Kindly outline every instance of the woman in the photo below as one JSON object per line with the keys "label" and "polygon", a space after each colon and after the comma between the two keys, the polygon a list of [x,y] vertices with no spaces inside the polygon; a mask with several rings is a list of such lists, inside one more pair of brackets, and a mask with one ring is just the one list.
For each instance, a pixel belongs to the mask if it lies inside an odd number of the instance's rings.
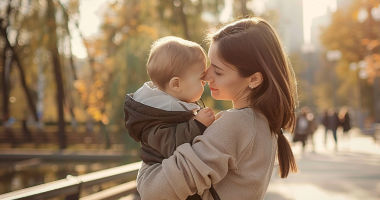
{"label": "woman", "polygon": [[304,152],[305,151],[306,143],[311,131],[310,126],[312,124],[309,124],[308,115],[310,112],[307,107],[304,107],[300,110],[302,111],[297,115],[296,120],[295,130],[294,133],[293,142],[298,142],[298,141],[302,143],[302,152]]}
{"label": "woman", "polygon": [[233,109],[224,111],[220,118],[207,128],[204,134],[195,138],[192,145],[186,144],[179,146],[171,157],[163,160],[162,164],[144,165],[140,171],[137,179],[138,185],[137,187],[142,199],[184,199],[189,195],[197,192],[205,199],[214,199],[208,189],[213,185],[220,199],[263,199],[272,173],[276,151],[278,155],[280,176],[285,179],[290,171],[296,172],[297,168],[290,146],[283,134],[283,130],[292,131],[295,123],[295,81],[294,74],[288,63],[277,36],[272,27],[264,20],[257,18],[250,18],[237,21],[227,25],[212,35],[209,52],[210,66],[205,77],[211,89],[211,94],[214,99],[232,101]]}

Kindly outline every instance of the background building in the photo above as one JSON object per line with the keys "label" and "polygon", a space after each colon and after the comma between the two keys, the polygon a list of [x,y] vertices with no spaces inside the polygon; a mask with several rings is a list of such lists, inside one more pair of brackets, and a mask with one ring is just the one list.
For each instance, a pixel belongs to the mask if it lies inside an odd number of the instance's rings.
{"label": "background building", "polygon": [[304,34],[303,27],[303,4],[301,0],[289,0],[285,1],[281,0],[268,0],[266,4],[266,8],[270,10],[274,10],[277,14],[276,23],[277,30],[283,42],[285,48],[288,53],[297,52],[301,51],[302,46],[304,42],[303,35]]}

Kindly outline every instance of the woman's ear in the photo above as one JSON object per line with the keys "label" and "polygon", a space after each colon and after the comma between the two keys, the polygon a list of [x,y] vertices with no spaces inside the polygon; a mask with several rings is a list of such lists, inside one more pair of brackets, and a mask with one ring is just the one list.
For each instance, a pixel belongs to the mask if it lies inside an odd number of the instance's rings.
{"label": "woman's ear", "polygon": [[172,77],[169,82],[168,85],[169,89],[176,92],[180,91],[180,78],[178,77]]}
{"label": "woman's ear", "polygon": [[261,72],[257,72],[255,73],[250,76],[249,77],[248,82],[249,80],[248,84],[248,87],[251,89],[253,89],[259,86],[263,81],[263,77]]}

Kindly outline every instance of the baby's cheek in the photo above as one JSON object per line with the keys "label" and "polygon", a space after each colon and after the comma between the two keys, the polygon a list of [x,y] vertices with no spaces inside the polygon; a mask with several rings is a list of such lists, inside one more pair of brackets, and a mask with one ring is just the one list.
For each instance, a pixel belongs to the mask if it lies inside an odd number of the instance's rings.
{"label": "baby's cheek", "polygon": [[200,88],[200,92],[203,93],[204,91],[204,86],[201,82]]}

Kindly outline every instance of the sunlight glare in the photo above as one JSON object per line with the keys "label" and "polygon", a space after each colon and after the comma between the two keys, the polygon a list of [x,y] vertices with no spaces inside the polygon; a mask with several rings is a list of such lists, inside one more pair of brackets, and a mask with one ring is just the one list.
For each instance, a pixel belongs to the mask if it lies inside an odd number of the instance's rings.
{"label": "sunlight glare", "polygon": [[309,43],[311,39],[311,27],[313,18],[319,17],[327,13],[328,9],[332,12],[336,10],[337,5],[336,0],[317,0],[319,1],[311,0],[303,0],[303,14],[304,34],[304,39],[305,43]]}

